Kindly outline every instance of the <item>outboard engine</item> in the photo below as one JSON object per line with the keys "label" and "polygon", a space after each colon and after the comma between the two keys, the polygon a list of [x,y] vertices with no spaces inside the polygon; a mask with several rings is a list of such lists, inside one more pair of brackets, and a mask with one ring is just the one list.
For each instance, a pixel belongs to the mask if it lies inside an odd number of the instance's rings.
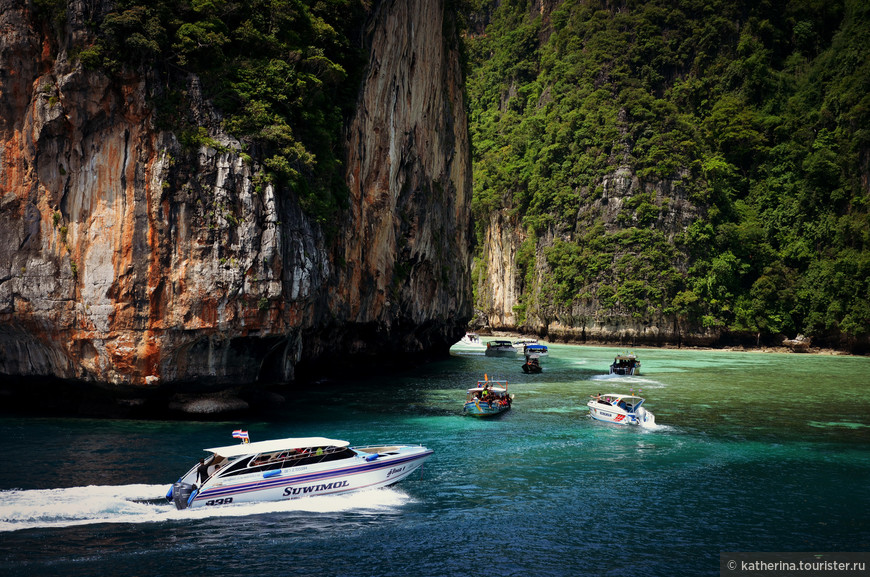
{"label": "outboard engine", "polygon": [[187,509],[189,499],[194,490],[194,486],[190,484],[181,482],[173,483],[172,490],[172,499],[178,510]]}
{"label": "outboard engine", "polygon": [[637,411],[637,417],[640,425],[643,426],[653,428],[656,426],[654,414],[648,411],[643,407],[640,407]]}

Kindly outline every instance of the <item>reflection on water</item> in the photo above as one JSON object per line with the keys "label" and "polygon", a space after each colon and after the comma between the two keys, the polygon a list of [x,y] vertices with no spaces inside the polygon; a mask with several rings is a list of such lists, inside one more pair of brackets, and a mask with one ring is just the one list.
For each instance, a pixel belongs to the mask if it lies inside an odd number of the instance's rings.
{"label": "reflection on water", "polygon": [[[870,530],[865,519],[870,502],[865,485],[870,473],[870,407],[860,375],[868,374],[870,358],[674,350],[633,349],[642,361],[642,375],[628,378],[605,375],[617,349],[552,345],[540,375],[522,373],[522,360],[462,354],[402,375],[321,384],[309,392],[295,391],[291,402],[269,414],[241,422],[139,422],[57,419],[0,419],[5,466],[0,469],[0,575],[176,574],[180,572],[306,575],[624,575],[715,575],[719,550],[870,550]],[[396,442],[422,443],[436,451],[421,473],[389,489],[312,499],[179,511],[161,499],[170,484],[209,447],[229,443],[232,429],[248,429],[254,439],[322,435],[346,439],[355,445]],[[592,421],[585,404],[591,394],[632,391],[644,396],[659,425],[652,431]],[[462,416],[465,391],[484,375],[507,379],[515,398],[512,410],[491,421]],[[481,539],[492,537],[496,553],[479,565]],[[616,544],[631,546],[631,557],[615,558],[609,553]]]}

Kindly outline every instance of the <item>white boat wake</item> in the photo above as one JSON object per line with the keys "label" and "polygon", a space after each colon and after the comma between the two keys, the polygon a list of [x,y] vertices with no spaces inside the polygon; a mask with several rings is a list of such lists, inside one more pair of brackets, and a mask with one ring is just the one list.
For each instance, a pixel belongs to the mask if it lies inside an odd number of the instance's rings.
{"label": "white boat wake", "polygon": [[638,410],[638,425],[646,429],[654,429],[658,426],[656,424],[655,415],[651,412],[647,411],[641,406]]}
{"label": "white boat wake", "polygon": [[0,533],[37,528],[58,528],[101,523],[146,523],[176,520],[195,520],[214,517],[237,517],[278,512],[296,512],[327,513],[350,511],[391,511],[411,501],[411,497],[394,488],[386,488],[335,495],[328,495],[302,499],[268,502],[245,503],[189,510],[179,510],[164,498],[169,485],[139,485],[93,486],[38,490],[0,490]]}
{"label": "white boat wake", "polygon": [[654,414],[651,419],[648,419],[647,421],[639,423],[639,428],[647,431],[654,432],[673,432],[678,430],[675,426],[666,424],[661,424],[656,422]]}
{"label": "white boat wake", "polygon": [[640,386],[644,388],[661,388],[667,386],[663,383],[640,376],[626,376],[611,374],[601,374],[599,375],[594,375],[588,380],[593,381],[604,381],[622,383],[632,386]]}

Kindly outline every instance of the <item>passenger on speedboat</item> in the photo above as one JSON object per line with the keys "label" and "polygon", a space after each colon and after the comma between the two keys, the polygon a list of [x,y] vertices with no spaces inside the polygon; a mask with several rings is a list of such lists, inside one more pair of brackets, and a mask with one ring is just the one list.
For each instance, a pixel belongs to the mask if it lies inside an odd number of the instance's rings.
{"label": "passenger on speedboat", "polygon": [[197,473],[199,482],[203,483],[207,480],[209,476],[208,469],[208,465],[206,465],[204,460],[202,457],[199,461],[199,465],[197,469]]}

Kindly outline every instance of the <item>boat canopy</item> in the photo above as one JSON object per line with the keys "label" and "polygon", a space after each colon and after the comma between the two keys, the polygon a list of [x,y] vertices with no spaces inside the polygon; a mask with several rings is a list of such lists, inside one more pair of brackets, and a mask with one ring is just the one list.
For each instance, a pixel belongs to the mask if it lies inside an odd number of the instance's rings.
{"label": "boat canopy", "polygon": [[628,394],[608,393],[610,394],[601,394],[600,396],[602,400],[609,399],[612,401],[614,400],[618,400],[631,401],[629,400],[643,401],[644,398]]}
{"label": "boat canopy", "polygon": [[[645,399],[641,397],[632,395],[620,394],[610,393],[612,394],[600,394],[600,401],[604,402],[611,405],[617,405],[618,401],[623,401],[632,407],[632,412],[637,410],[645,401]],[[598,400],[597,398],[592,400]]]}
{"label": "boat canopy", "polygon": [[[491,386],[486,389],[494,393],[505,393],[508,389],[502,387],[496,386]],[[481,392],[484,390],[484,387],[474,387],[476,388],[471,388],[467,390],[468,393]]]}
{"label": "boat canopy", "polygon": [[505,392],[508,387],[508,382],[505,380],[488,380],[478,381],[477,387],[469,388],[467,392],[479,392],[486,388],[489,390],[496,392]]}
{"label": "boat canopy", "polygon": [[350,442],[320,437],[307,437],[303,438],[291,438],[279,439],[211,448],[204,450],[228,458],[277,451],[331,446],[336,447],[347,447]]}

